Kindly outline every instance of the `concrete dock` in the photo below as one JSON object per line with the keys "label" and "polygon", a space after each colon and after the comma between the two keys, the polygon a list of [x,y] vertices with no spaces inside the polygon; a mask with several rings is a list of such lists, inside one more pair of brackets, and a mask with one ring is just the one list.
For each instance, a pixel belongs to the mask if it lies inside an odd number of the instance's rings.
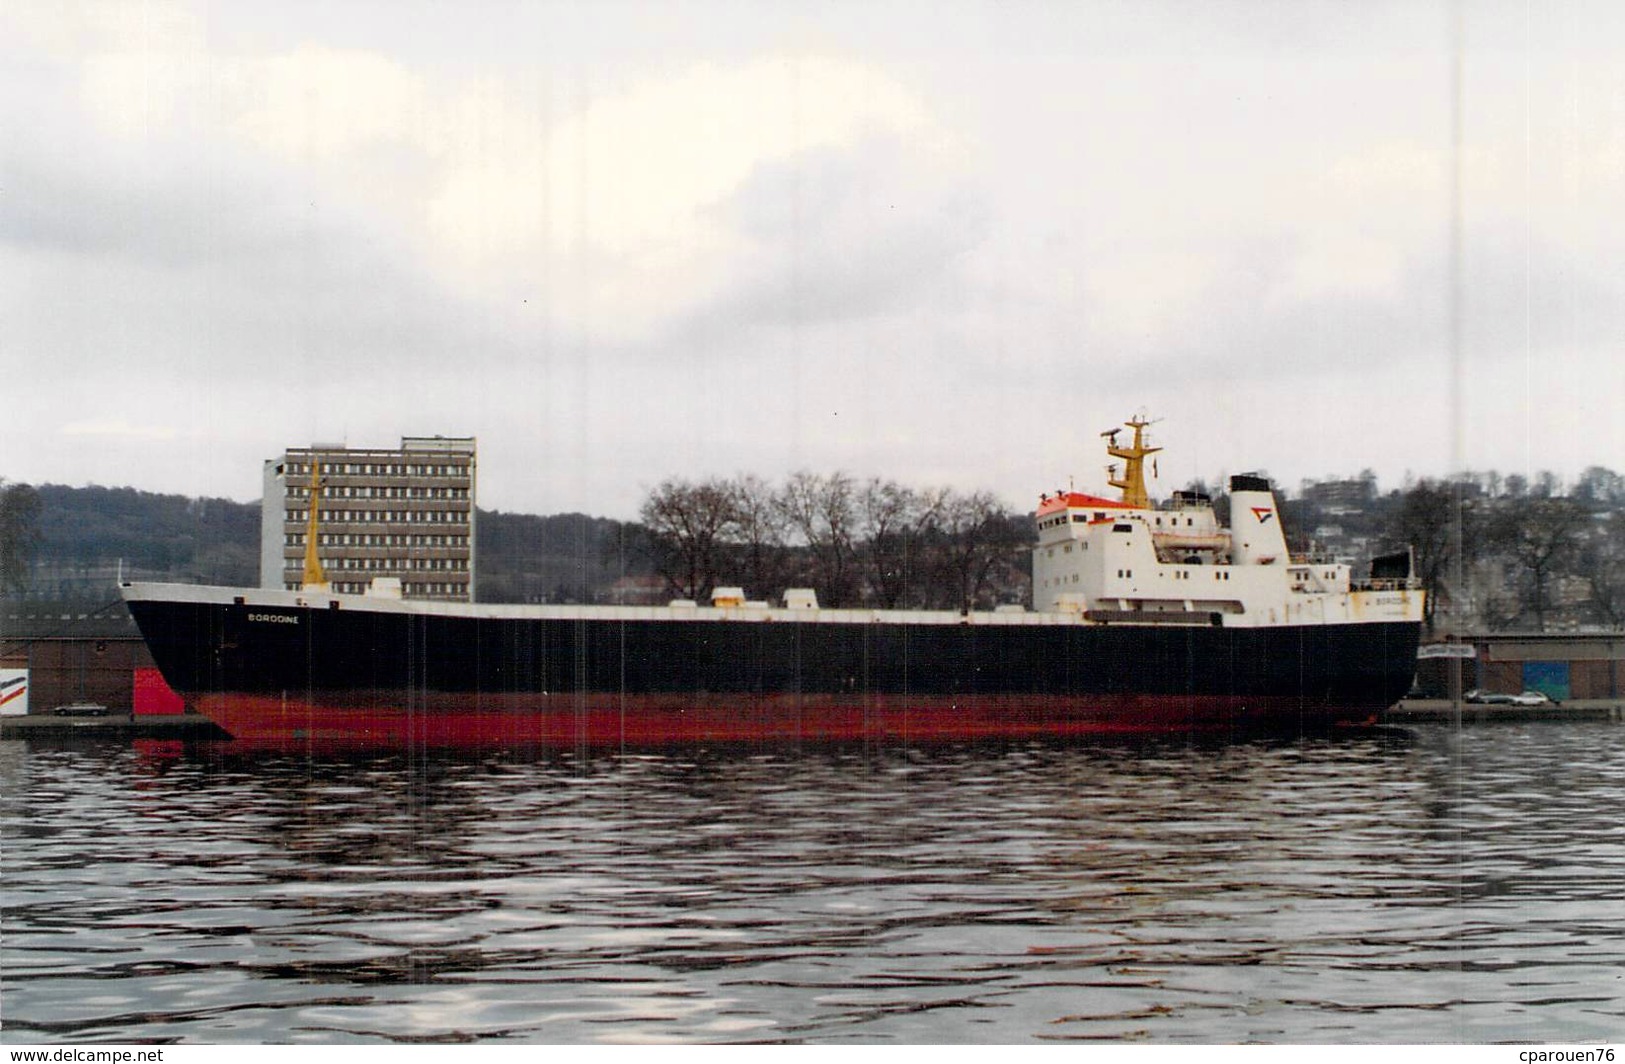
{"label": "concrete dock", "polygon": [[1450,722],[1459,718],[1463,723],[1483,723],[1505,721],[1625,721],[1625,700],[1586,700],[1568,701],[1557,705],[1521,706],[1494,704],[1454,703],[1449,700],[1406,699],[1382,715],[1383,723],[1393,725],[1426,722]]}
{"label": "concrete dock", "polygon": [[62,717],[45,714],[26,715],[0,718],[0,739],[127,741],[133,739],[228,739],[229,735],[206,717],[196,714],[160,715],[136,715],[115,712],[103,717]]}

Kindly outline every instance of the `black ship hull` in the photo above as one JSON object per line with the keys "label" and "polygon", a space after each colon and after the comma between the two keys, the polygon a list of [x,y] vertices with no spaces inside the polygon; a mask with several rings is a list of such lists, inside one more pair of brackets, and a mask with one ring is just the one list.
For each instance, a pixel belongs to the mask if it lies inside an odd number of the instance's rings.
{"label": "black ship hull", "polygon": [[1043,623],[980,614],[976,623],[921,622],[875,615],[849,621],[641,616],[582,607],[573,615],[371,608],[326,600],[310,606],[134,597],[128,605],[168,683],[238,739],[384,744],[653,743],[697,741],[935,739],[1114,733],[1298,732],[1371,721],[1410,689],[1420,628],[1414,621],[1250,627],[1213,624]]}

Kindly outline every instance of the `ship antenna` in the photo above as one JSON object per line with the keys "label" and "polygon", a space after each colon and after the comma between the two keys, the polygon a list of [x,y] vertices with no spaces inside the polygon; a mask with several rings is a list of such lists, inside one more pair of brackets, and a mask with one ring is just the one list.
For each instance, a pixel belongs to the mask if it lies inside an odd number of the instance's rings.
{"label": "ship antenna", "polygon": [[313,456],[309,496],[309,507],[307,516],[304,561],[303,589],[307,591],[327,591],[328,582],[316,551],[319,527],[318,516],[323,487],[320,476],[320,461]]}
{"label": "ship antenna", "polygon": [[1153,423],[1142,414],[1137,414],[1124,424],[1133,430],[1133,443],[1125,447],[1117,445],[1115,429],[1101,435],[1108,437],[1108,455],[1124,460],[1124,471],[1121,477],[1116,476],[1114,466],[1108,483],[1122,491],[1122,503],[1129,507],[1145,509],[1150,507],[1149,495],[1145,483],[1144,459],[1158,452],[1163,448],[1150,446],[1144,435],[1144,429]]}

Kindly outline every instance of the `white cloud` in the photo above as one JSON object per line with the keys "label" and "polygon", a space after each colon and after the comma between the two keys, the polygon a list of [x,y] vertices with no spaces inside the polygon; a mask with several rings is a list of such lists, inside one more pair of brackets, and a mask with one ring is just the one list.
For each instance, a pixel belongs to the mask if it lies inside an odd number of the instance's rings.
{"label": "white cloud", "polygon": [[[854,62],[815,56],[773,55],[735,66],[703,64],[599,96],[578,95],[573,113],[549,125],[534,113],[466,94],[457,105],[467,117],[453,128],[480,130],[477,142],[464,135],[448,150],[446,171],[428,205],[429,228],[463,282],[485,287],[539,274],[538,256],[580,301],[574,319],[610,336],[634,336],[714,295],[727,279],[741,277],[738,265],[750,242],[716,209],[765,167],[831,150],[854,151],[877,135],[909,138],[942,162],[950,150],[919,100],[879,73]],[[810,231],[821,219],[807,218]]]}
{"label": "white cloud", "polygon": [[260,58],[244,58],[226,64],[218,83],[221,112],[235,135],[284,158],[322,165],[377,144],[410,140],[428,115],[432,93],[424,78],[382,55],[355,49],[342,49],[305,44],[291,52]]}
{"label": "white cloud", "polygon": [[1447,194],[1450,175],[1449,145],[1408,140],[1391,140],[1366,146],[1356,153],[1344,155],[1331,161],[1325,170],[1327,187],[1336,191],[1341,199],[1352,202],[1367,201],[1380,197],[1386,202],[1417,198],[1432,202]]}
{"label": "white cloud", "polygon": [[266,155],[274,166],[307,171],[328,202],[401,234],[449,289],[466,298],[507,306],[545,299],[561,325],[614,338],[644,337],[664,321],[713,298],[731,281],[755,279],[739,265],[752,244],[719,208],[762,170],[800,157],[859,151],[879,138],[908,141],[912,159],[894,185],[964,166],[964,153],[917,95],[871,65],[832,55],[775,52],[735,63],[689,62],[621,83],[553,71],[461,73],[413,68],[381,54],[306,42],[284,53],[209,53],[196,20],[176,14],[155,27],[121,17],[107,33],[124,47],[104,42],[81,61],[82,96],[103,130],[145,144],[191,136],[202,149],[216,136]]}

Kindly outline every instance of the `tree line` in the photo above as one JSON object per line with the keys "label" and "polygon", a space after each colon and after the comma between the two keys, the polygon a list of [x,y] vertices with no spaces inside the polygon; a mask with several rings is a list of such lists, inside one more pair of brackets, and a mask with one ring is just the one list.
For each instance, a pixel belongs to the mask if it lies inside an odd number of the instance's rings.
{"label": "tree line", "polygon": [[973,609],[1026,600],[1028,552],[1033,536],[1030,517],[1012,511],[987,491],[964,493],[948,488],[919,489],[877,477],[861,481],[847,474],[798,472],[776,485],[753,475],[701,480],[667,479],[652,489],[640,510],[640,524],[649,558],[673,597],[705,600],[717,586],[742,586],[750,596],[773,600],[793,586],[815,589],[821,606],[842,607]]}
{"label": "tree line", "polygon": [[1531,481],[1521,476],[1470,473],[1454,479],[1423,479],[1391,497],[1384,542],[1413,549],[1418,576],[1428,593],[1427,624],[1433,631],[1447,615],[1455,629],[1533,629],[1587,626],[1614,628],[1625,626],[1625,478],[1603,467],[1590,467],[1566,492],[1557,478],[1546,472]]}
{"label": "tree line", "polygon": [[[913,487],[890,480],[801,472],[774,484],[750,474],[701,480],[667,479],[650,490],[635,522],[572,514],[543,517],[480,510],[477,525],[477,598],[486,602],[614,601],[617,582],[630,579],[656,595],[705,601],[716,586],[741,586],[752,599],[776,600],[789,587],[812,587],[824,606],[966,609],[1029,602],[1029,550],[1036,537],[1031,514],[1014,511],[989,493]],[[1370,471],[1346,480],[1307,482],[1295,493],[1281,491],[1282,518],[1294,551],[1360,558],[1409,547],[1428,597],[1427,622],[1431,629],[1552,629],[1578,626],[1625,627],[1625,477],[1596,465],[1568,485],[1548,472],[1530,478],[1489,473],[1422,479],[1383,493]],[[0,480],[0,594],[108,599],[118,566],[128,578],[253,585],[258,582],[259,504],[146,493],[127,488],[32,486]],[[1223,518],[1228,503],[1223,493],[1196,482],[1188,488],[1209,493]]]}

